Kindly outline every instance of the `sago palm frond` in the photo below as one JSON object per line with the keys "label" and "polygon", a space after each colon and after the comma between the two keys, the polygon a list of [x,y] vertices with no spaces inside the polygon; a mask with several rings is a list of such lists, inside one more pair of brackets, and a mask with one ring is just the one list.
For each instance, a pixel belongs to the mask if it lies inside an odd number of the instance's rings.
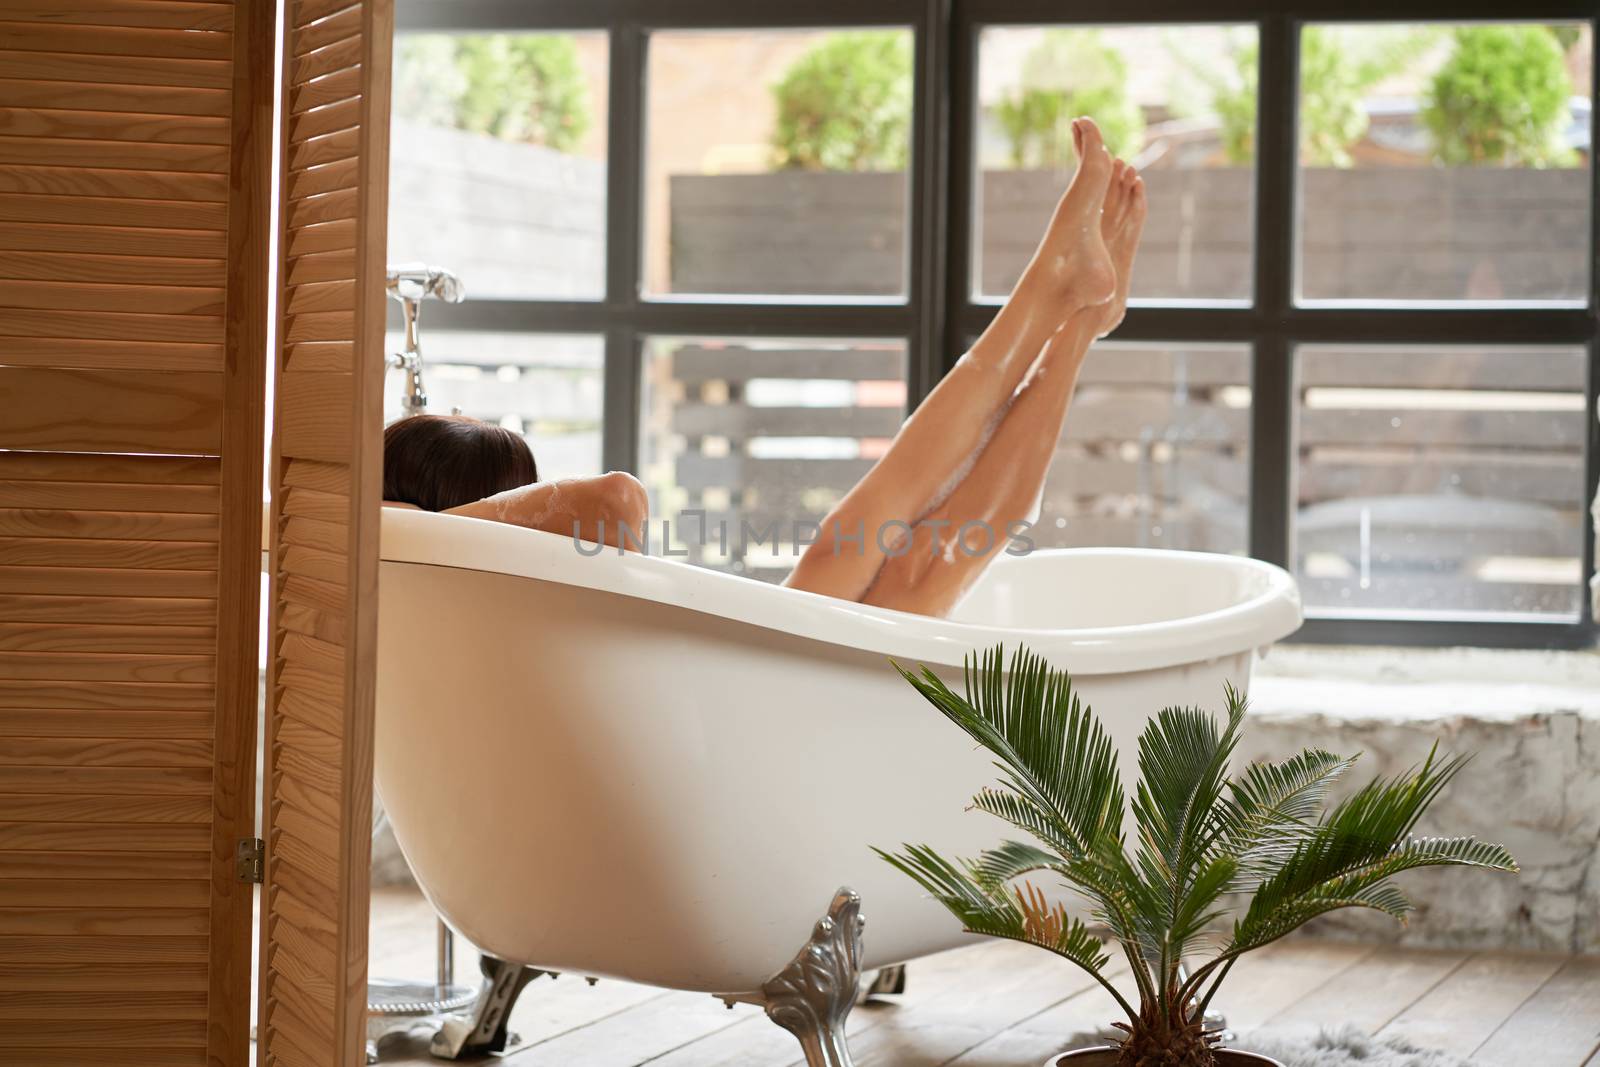
{"label": "sago palm frond", "polygon": [[[1062,872],[1070,871],[1072,887],[1088,897],[1096,907],[1103,906],[1114,914],[1105,921],[1119,932],[1125,928],[1113,915],[1140,901],[1131,900],[1139,888],[1137,876],[1128,865],[1119,841],[1106,836],[1094,852],[1081,855],[1059,834],[1057,821],[1027,798],[1008,790],[984,789],[972,800],[975,808],[1000,818],[1035,838],[1047,848],[1055,849],[1050,866]],[[1005,853],[1008,848],[1029,849],[1033,847],[1010,842],[980,858],[980,867],[986,868],[992,863],[997,872],[1012,859]],[[1127,931],[1137,930],[1129,913]],[[1112,903],[1114,896],[1121,904]]]}
{"label": "sago palm frond", "polygon": [[1286,857],[1319,813],[1328,788],[1356,762],[1356,757],[1340,757],[1321,750],[1308,750],[1281,762],[1259,762],[1245,767],[1229,785],[1229,796],[1218,802],[1219,851],[1240,859],[1243,870],[1264,875],[1272,872],[1261,865]]}
{"label": "sago palm frond", "polygon": [[979,873],[976,863],[966,863],[964,869],[946,860],[926,846],[907,845],[904,854],[893,854],[874,848],[875,853],[914,880],[960,920],[966,932],[1023,942],[1044,948],[1076,964],[1108,990],[1131,1016],[1133,1009],[1107,979],[1104,971],[1111,958],[1085,923],[1069,915],[1063,905],[1049,904],[1040,890],[1028,884],[1013,887],[1005,882],[995,883]]}
{"label": "sago palm frond", "polygon": [[[1234,941],[1255,947],[1265,943],[1253,932],[1256,924],[1274,925],[1274,913],[1329,882],[1391,858],[1406,845],[1417,822],[1430,803],[1466,763],[1460,757],[1439,762],[1435,750],[1416,771],[1389,779],[1376,779],[1339,804],[1301,838],[1272,875],[1259,882],[1250,905],[1234,934]],[[1452,862],[1441,854],[1440,863]]]}
{"label": "sago palm frond", "polygon": [[1030,883],[1024,883],[1011,889],[1011,897],[1021,918],[1022,940],[1048,949],[1074,962],[1104,983],[1104,968],[1111,960],[1110,954],[1104,951],[1100,939],[1090,932],[1086,924],[1069,915],[1063,904],[1048,902],[1042,891]]}
{"label": "sago palm frond", "polygon": [[[1143,883],[1152,888],[1162,933],[1156,957],[1158,984],[1164,997],[1189,939],[1210,919],[1213,906],[1236,872],[1236,863],[1209,864],[1206,860],[1216,833],[1214,809],[1225,791],[1228,762],[1236,745],[1245,709],[1243,698],[1229,687],[1227,724],[1220,731],[1212,715],[1198,708],[1166,708],[1149,721],[1138,740],[1140,779],[1132,808],[1140,836],[1137,861]],[[1207,876],[1201,881],[1195,876],[1203,869]]]}
{"label": "sago palm frond", "polygon": [[1002,646],[964,658],[964,696],[956,694],[928,668],[916,675],[895,665],[900,674],[949,719],[996,756],[1002,788],[983,790],[973,801],[974,806],[1006,820],[1060,854],[1059,875],[1090,900],[1092,917],[1112,930],[1125,949],[1142,989],[1147,982],[1139,955],[1159,945],[1151,923],[1142,920],[1150,909],[1128,898],[1143,887],[1127,867],[1120,836],[1126,805],[1115,753],[1101,725],[1079,701],[1067,674],[1052,670],[1042,658],[1019,649],[1007,664]]}
{"label": "sago palm frond", "polygon": [[[1354,761],[1318,750],[1229,772],[1246,711],[1242,696],[1229,687],[1222,722],[1200,708],[1166,708],[1151,717],[1139,739],[1139,772],[1131,809],[1138,836],[1130,850],[1121,829],[1128,807],[1110,740],[1066,676],[1023,650],[1006,662],[998,647],[966,660],[965,697],[955,694],[932,672],[897,669],[933,705],[995,756],[1001,782],[975,796],[973,806],[1017,828],[1033,841],[1007,841],[971,860],[948,861],[926,846],[908,846],[903,854],[877,853],[937,898],[971,932],[1036,944],[1073,961],[1107,988],[1128,1016],[1129,1047],[1170,1055],[1180,1034],[1195,1042],[1206,1006],[1240,955],[1279,939],[1316,917],[1341,908],[1368,908],[1404,920],[1412,906],[1392,878],[1414,868],[1456,865],[1514,872],[1516,863],[1504,848],[1469,838],[1418,838],[1414,832],[1423,813],[1466,762],[1430,754],[1421,767],[1393,778],[1375,780],[1324,812],[1326,791]],[[1104,978],[1109,959],[1086,924],[1028,879],[1048,874],[1088,903],[1087,914],[1119,941],[1140,991],[1137,1011]],[[1203,946],[1211,957],[1179,982],[1179,963]],[[1225,926],[1226,900],[1242,892],[1250,897],[1241,914]]]}
{"label": "sago palm frond", "polygon": [[1000,789],[986,787],[973,797],[972,806],[978,810],[997,817],[1028,834],[1063,856],[1089,855],[1080,848],[1078,839],[1062,830],[1058,816],[1029,797],[1008,788]]}
{"label": "sago palm frond", "polygon": [[1413,908],[1409,899],[1388,881],[1396,875],[1412,869],[1439,866],[1463,866],[1512,872],[1518,870],[1515,860],[1504,847],[1467,837],[1450,838],[1409,838],[1395,845],[1377,860],[1349,867],[1288,899],[1272,910],[1243,920],[1224,953],[1254,949],[1275,939],[1307,921],[1301,918],[1284,928],[1288,919],[1307,906],[1317,908],[1317,915],[1333,909],[1329,903],[1348,900],[1353,903],[1334,905],[1368,907],[1384,912],[1403,922]]}
{"label": "sago palm frond", "polygon": [[1243,916],[1236,921],[1231,935],[1215,960],[1192,975],[1190,988],[1198,990],[1208,970],[1289,934],[1312,919],[1335,910],[1354,907],[1375,909],[1404,922],[1412,907],[1408,899],[1388,879],[1410,869],[1435,866],[1465,866],[1513,872],[1518,869],[1511,854],[1501,846],[1464,838],[1418,838],[1411,836],[1418,820],[1432,801],[1466,764],[1464,757],[1439,761],[1435,750],[1418,770],[1389,779],[1376,779],[1339,804],[1302,837],[1272,875],[1260,881]]}
{"label": "sago palm frond", "polygon": [[1180,899],[1177,909],[1172,913],[1165,941],[1173,968],[1193,949],[1195,942],[1214,921],[1222,917],[1227,911],[1218,903],[1238,875],[1238,860],[1228,856],[1217,856],[1197,869]]}
{"label": "sago palm frond", "polygon": [[1048,871],[1060,877],[1063,887],[1087,900],[1090,918],[1113,935],[1120,944],[1134,946],[1136,950],[1128,955],[1131,966],[1139,968],[1145,956],[1159,951],[1159,934],[1151,934],[1151,925],[1144,918],[1151,910],[1136,876],[1120,851],[1077,861],[1022,842],[1007,841],[996,848],[982,852],[970,868],[975,879],[988,889],[1000,888],[1019,877],[1039,871]]}
{"label": "sago palm frond", "polygon": [[1062,864],[1058,854],[1022,842],[1007,841],[993,849],[984,851],[972,865],[972,873],[976,880],[985,887],[1003,886],[1015,879],[1042,869],[1049,869]]}
{"label": "sago palm frond", "polygon": [[1042,658],[1019,649],[1006,668],[1003,648],[999,647],[965,659],[965,698],[954,693],[930,669],[916,675],[896,665],[896,669],[948,718],[996,756],[1006,784],[1057,819],[1062,842],[1083,856],[1102,846],[1104,837],[1120,835],[1125,803],[1114,750],[1097,720],[1080,704],[1067,674],[1051,670]]}

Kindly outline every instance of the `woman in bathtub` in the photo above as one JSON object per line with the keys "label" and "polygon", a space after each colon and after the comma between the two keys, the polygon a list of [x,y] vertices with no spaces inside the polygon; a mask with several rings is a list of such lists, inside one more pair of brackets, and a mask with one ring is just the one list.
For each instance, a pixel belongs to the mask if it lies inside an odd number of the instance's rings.
{"label": "woman in bathtub", "polygon": [[[1072,125],[1080,163],[1032,259],[989,327],[904,423],[884,456],[830,513],[788,579],[788,586],[859,602],[936,616],[946,614],[1007,541],[1003,533],[1031,516],[1038,503],[1080,368],[1092,342],[1113,330],[1123,317],[1133,260],[1147,209],[1142,181],[1130,166],[1111,158],[1093,121],[1078,118]],[[457,417],[418,416],[394,423],[385,435],[384,495],[387,501],[617,544],[622,526],[641,532],[647,520],[646,493],[637,480],[624,473],[538,484],[532,453],[521,438],[496,426]],[[966,525],[970,537],[960,544],[957,533]]]}

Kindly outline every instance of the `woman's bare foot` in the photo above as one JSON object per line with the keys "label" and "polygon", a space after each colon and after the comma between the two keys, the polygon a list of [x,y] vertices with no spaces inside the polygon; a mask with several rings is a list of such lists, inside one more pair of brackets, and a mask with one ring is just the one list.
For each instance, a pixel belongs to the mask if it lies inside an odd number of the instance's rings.
{"label": "woman's bare foot", "polygon": [[1147,211],[1144,183],[1133,167],[1119,159],[1114,162],[1105,200],[1101,231],[1116,273],[1115,291],[1111,300],[1098,310],[1101,315],[1097,336],[1103,337],[1113,331],[1123,319],[1129,292],[1133,264]]}
{"label": "woman's bare foot", "polygon": [[1102,232],[1102,211],[1112,173],[1112,159],[1093,120],[1080,117],[1071,124],[1079,161],[1077,171],[1054,212],[1046,232],[1024,276],[1040,271],[1052,289],[1061,293],[1061,320],[1080,309],[1105,304],[1114,297],[1117,275]]}

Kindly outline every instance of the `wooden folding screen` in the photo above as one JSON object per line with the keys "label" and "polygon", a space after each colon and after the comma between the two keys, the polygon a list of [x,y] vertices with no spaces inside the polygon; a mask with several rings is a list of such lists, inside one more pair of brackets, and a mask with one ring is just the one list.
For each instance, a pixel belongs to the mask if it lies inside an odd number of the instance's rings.
{"label": "wooden folding screen", "polygon": [[272,82],[273,5],[255,0],[5,0],[0,5],[0,1064],[243,1064],[247,1055],[251,887],[235,867],[238,845],[253,838],[253,777]]}
{"label": "wooden folding screen", "polygon": [[389,75],[392,14],[389,0],[290,0],[286,25],[277,411],[273,461],[273,588],[266,773],[266,868],[259,1048],[265,1063],[301,1067],[360,1063],[364,1036],[378,509],[381,486],[381,416]]}

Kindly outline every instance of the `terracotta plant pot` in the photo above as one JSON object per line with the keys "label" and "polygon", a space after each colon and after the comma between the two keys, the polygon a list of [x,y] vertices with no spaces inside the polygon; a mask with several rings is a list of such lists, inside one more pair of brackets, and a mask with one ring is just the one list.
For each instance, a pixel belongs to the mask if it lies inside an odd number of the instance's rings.
{"label": "terracotta plant pot", "polygon": [[[1043,1067],[1115,1067],[1117,1050],[1109,1045],[1066,1053],[1047,1062]],[[1285,1067],[1281,1062],[1255,1053],[1226,1049],[1216,1049],[1215,1054],[1219,1067]]]}

